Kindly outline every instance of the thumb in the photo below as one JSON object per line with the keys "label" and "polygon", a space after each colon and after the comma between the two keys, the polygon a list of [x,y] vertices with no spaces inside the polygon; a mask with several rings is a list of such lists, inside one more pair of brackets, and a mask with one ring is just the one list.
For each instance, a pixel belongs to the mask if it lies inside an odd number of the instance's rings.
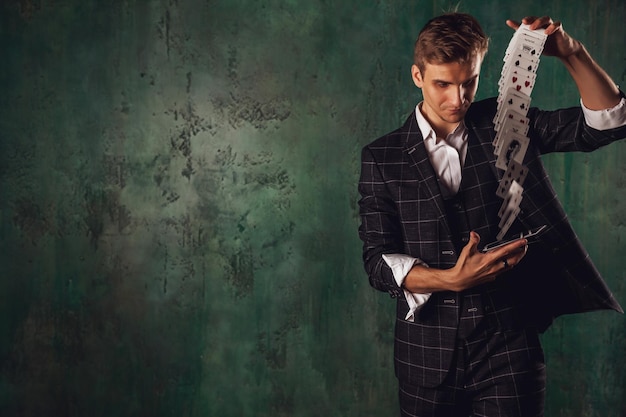
{"label": "thumb", "polygon": [[469,240],[470,243],[475,243],[473,244],[478,245],[480,241],[480,235],[476,232],[475,231],[471,231],[470,233]]}
{"label": "thumb", "polygon": [[509,19],[509,20],[506,21],[507,26],[508,26],[513,29],[516,30],[519,28],[520,24],[520,23],[517,22]]}
{"label": "thumb", "polygon": [[472,230],[469,234],[469,240],[468,242],[463,249],[468,255],[478,250],[477,248],[480,241],[480,235],[477,233],[473,231]]}

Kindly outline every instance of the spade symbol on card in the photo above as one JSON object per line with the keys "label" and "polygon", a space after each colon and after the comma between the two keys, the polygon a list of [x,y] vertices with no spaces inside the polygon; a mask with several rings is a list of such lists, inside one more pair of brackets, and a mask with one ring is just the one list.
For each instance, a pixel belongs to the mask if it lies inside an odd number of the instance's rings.
{"label": "spade symbol on card", "polygon": [[524,182],[527,175],[527,171],[526,166],[523,165],[514,160],[511,160],[508,165],[505,174],[500,181],[498,189],[496,193],[498,197],[505,198],[513,181],[516,181],[519,185],[523,185]]}
{"label": "spade symbol on card", "polygon": [[508,104],[511,105],[513,104],[513,99],[509,99]]}

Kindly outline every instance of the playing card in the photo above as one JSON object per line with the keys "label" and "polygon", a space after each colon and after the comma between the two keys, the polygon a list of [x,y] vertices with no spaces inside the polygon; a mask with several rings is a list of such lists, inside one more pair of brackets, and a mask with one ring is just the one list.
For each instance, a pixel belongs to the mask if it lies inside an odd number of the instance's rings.
{"label": "playing card", "polygon": [[538,68],[538,60],[533,61],[532,59],[529,59],[521,53],[518,53],[517,56],[512,56],[507,60],[503,66],[502,73],[503,74],[507,71],[512,67],[523,69],[530,72],[535,72]]}
{"label": "playing card", "polygon": [[543,28],[536,29],[534,30],[530,30],[530,25],[522,23],[518,29],[523,36],[528,36],[533,37],[537,39],[544,45],[547,38],[547,36],[545,33],[545,29]]}
{"label": "playing card", "polygon": [[502,109],[504,106],[512,108],[516,111],[521,114],[526,114],[530,106],[531,97],[527,95],[520,92],[513,88],[509,88],[509,89],[503,93],[505,94],[498,97],[498,109]]}
{"label": "playing card", "polygon": [[523,165],[514,160],[510,160],[508,164],[506,171],[504,175],[501,179],[497,190],[496,195],[501,198],[505,198],[507,195],[513,182],[523,186],[523,184],[528,173],[526,166]]}
{"label": "playing card", "polygon": [[513,133],[508,133],[499,144],[501,147],[498,153],[498,157],[496,163],[496,167],[506,171],[509,161],[514,160],[520,164],[522,164],[530,141],[528,137]]}
{"label": "playing card", "polygon": [[534,60],[539,60],[543,49],[532,44],[527,43],[520,41],[519,45],[516,50],[522,58],[533,61]]}
{"label": "playing card", "polygon": [[497,236],[496,240],[502,240],[520,212],[520,204],[523,192],[523,184],[528,172],[523,162],[530,140],[527,135],[529,128],[529,120],[526,116],[530,105],[530,97],[533,88],[540,59],[547,37],[544,29],[529,31],[529,25],[522,24],[513,35],[505,53],[503,66],[498,86],[499,91],[497,109],[493,122],[496,133],[493,143],[497,157],[496,162],[496,167],[505,171],[504,175],[500,181],[496,192],[497,196],[504,199],[499,211],[500,220],[499,225],[500,231]]}
{"label": "playing card", "polygon": [[[501,221],[506,221],[506,218],[517,208],[518,208],[521,201],[522,200],[523,188],[520,184],[514,181],[510,185],[509,190],[506,195],[503,203],[497,215],[503,220]],[[501,227],[501,225],[498,226]]]}
{"label": "playing card", "polygon": [[500,118],[495,122],[494,129],[498,132],[503,131],[508,128],[510,129],[516,126],[515,132],[518,133],[521,131],[525,135],[528,131],[529,123],[529,119],[523,114],[515,110],[514,108],[509,107],[507,108],[503,108],[504,112],[501,112]]}
{"label": "playing card", "polygon": [[506,235],[512,224],[517,217],[520,212],[521,211],[519,207],[513,211],[507,218],[506,216],[506,220],[502,220],[499,225],[500,229],[500,231],[496,237],[496,240],[503,240]]}
{"label": "playing card", "polygon": [[502,116],[506,113],[506,109],[512,109],[521,115],[526,116],[527,113],[530,106],[531,98],[525,94],[518,91],[511,87],[502,95],[498,96],[498,102],[497,111],[493,121],[495,124],[499,124],[498,122]]}
{"label": "playing card", "polygon": [[511,121],[511,125],[505,123],[500,131],[496,133],[496,136],[493,142],[494,148],[494,155],[499,156],[501,152],[503,140],[507,135],[512,134],[517,134],[522,136],[526,136],[528,131],[528,125],[524,126],[519,124],[513,124]]}
{"label": "playing card", "polygon": [[499,155],[502,146],[503,138],[510,133],[520,134],[518,135],[526,136],[529,130],[529,119],[510,108],[505,112],[503,117],[498,121],[494,128],[496,133],[493,143],[495,155]]}
{"label": "playing card", "polygon": [[532,31],[528,29],[529,25],[522,24],[514,34],[506,50],[505,57],[512,54],[517,49],[522,49],[523,53],[528,54],[531,58],[540,56],[546,41],[545,29],[539,29]]}
{"label": "playing card", "polygon": [[514,88],[515,90],[527,95],[530,96],[534,87],[536,77],[535,73],[520,68],[510,67],[501,79],[499,86],[500,86],[499,91],[502,92],[506,91],[510,88]]}
{"label": "playing card", "polygon": [[508,231],[513,222],[517,217],[520,212],[520,204],[522,200],[523,188],[521,185],[514,181],[511,185],[506,197],[498,214],[501,219],[498,225],[500,231],[496,237],[497,240],[502,240]]}
{"label": "playing card", "polygon": [[534,65],[533,71],[536,71],[538,68],[540,60],[540,55],[535,55],[530,52],[532,48],[524,48],[520,45],[514,49],[504,56],[503,60],[505,63],[503,66],[503,70],[509,66],[507,65],[515,59],[523,59],[528,62]]}

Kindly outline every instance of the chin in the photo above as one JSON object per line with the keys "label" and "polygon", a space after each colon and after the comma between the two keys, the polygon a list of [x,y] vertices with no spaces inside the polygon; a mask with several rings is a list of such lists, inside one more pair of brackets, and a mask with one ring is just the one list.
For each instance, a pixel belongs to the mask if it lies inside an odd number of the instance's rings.
{"label": "chin", "polygon": [[459,112],[458,114],[452,115],[445,120],[449,123],[457,123],[464,119],[466,112]]}

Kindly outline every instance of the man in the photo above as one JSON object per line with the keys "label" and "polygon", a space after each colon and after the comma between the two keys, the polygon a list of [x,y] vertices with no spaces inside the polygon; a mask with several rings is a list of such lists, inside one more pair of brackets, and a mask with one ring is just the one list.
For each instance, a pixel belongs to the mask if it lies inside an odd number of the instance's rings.
{"label": "man", "polygon": [[[521,238],[499,248],[483,253],[482,246],[496,239],[499,220],[498,211],[503,201],[495,195],[504,172],[496,168],[493,151],[495,98],[472,103],[477,90],[481,66],[489,42],[478,22],[470,15],[455,13],[434,18],[422,29],[416,43],[412,78],[424,97],[402,127],[374,141],[363,149],[361,178],[359,183],[361,224],[359,232],[364,244],[364,263],[371,285],[397,299],[395,338],[395,370],[400,386],[400,407],[403,416],[543,416],[545,377],[543,354],[538,337],[558,315],[601,309],[621,310],[572,229],[548,179],[540,159],[542,153],[561,151],[591,151],[626,136],[626,100],[610,77],[592,59],[582,44],[569,36],[560,24],[547,17],[522,19],[532,30],[544,29],[547,38],[543,54],[558,57],[567,68],[581,95],[581,107],[547,112],[532,107],[528,113],[530,143],[523,162],[528,171],[519,213],[508,234],[512,235],[544,225],[548,226],[535,243]],[[520,24],[507,20],[509,26],[516,30]]]}

